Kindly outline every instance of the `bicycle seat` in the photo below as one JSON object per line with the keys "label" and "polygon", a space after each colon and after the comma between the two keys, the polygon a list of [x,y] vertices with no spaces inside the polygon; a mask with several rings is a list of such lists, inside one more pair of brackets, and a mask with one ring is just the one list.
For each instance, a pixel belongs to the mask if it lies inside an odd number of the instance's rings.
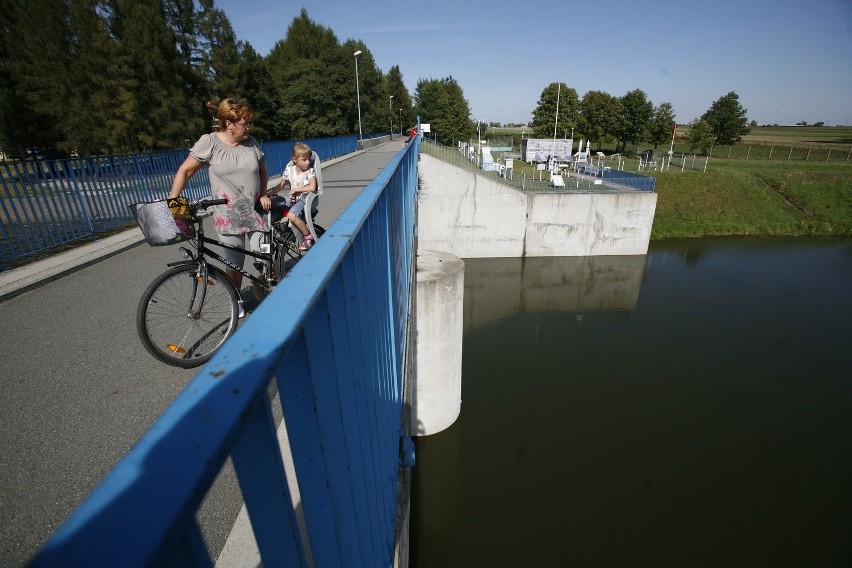
{"label": "bicycle seat", "polygon": [[[271,217],[273,224],[283,219],[289,210],[288,200],[287,197],[276,194],[270,198],[272,203],[271,208]],[[267,213],[258,201],[255,205],[255,211],[264,217]]]}

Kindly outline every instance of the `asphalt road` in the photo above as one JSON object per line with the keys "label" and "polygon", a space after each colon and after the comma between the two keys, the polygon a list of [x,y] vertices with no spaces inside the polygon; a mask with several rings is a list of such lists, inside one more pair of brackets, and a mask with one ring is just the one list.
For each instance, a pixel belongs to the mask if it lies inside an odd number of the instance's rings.
{"label": "asphalt road", "polygon": [[[0,303],[0,568],[23,566],[41,545],[140,437],[199,371],[172,368],[157,361],[146,352],[135,331],[136,307],[145,288],[177,256],[175,248],[140,245]],[[403,146],[398,140],[323,168],[324,188],[317,222],[327,228]],[[217,555],[242,504],[231,467],[226,466],[200,511],[199,519],[209,549]],[[251,297],[250,288],[244,286],[244,295]]]}

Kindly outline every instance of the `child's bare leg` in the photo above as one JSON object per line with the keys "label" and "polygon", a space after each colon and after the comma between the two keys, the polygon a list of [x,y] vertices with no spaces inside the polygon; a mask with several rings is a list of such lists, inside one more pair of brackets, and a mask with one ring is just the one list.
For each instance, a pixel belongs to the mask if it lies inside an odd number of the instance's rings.
{"label": "child's bare leg", "polygon": [[305,236],[309,234],[308,228],[306,224],[299,216],[288,214],[288,218],[293,225],[300,231],[303,236]]}

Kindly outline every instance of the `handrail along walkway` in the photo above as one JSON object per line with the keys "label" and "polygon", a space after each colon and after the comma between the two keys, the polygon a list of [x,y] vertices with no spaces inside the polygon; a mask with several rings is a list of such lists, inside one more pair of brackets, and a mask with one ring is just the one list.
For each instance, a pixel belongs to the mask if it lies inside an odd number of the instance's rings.
{"label": "handrail along walkway", "polygon": [[[403,467],[400,449],[406,440],[403,422],[404,371],[414,256],[414,215],[419,137],[402,150],[327,231],[311,251],[241,327],[89,497],[56,532],[33,561],[33,566],[141,566],[171,563],[211,566],[195,513],[227,458],[231,456],[263,562],[267,566],[305,566],[308,553],[317,566],[340,565],[389,566],[395,546],[397,482]],[[276,380],[290,443],[309,540],[310,551],[303,550],[277,439],[268,386]]]}

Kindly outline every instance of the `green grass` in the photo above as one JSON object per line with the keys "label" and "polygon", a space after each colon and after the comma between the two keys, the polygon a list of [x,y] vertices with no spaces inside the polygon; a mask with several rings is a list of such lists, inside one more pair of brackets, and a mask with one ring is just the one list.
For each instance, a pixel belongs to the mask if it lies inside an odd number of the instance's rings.
{"label": "green grass", "polygon": [[[706,172],[672,169],[667,172],[647,172],[657,178],[656,187],[658,197],[652,239],[731,235],[852,236],[852,127],[754,127],[739,145],[714,147]],[[681,139],[689,128],[679,128],[674,152],[691,153]],[[527,171],[527,176],[535,176],[534,167],[515,161],[515,175]],[[521,129],[488,129],[491,135],[520,135]],[[625,169],[635,171],[635,162],[630,161]],[[668,147],[656,149],[661,158]],[[608,155],[614,150],[603,149]]]}
{"label": "green grass", "polygon": [[656,172],[658,200],[652,235],[652,239],[730,235],[795,235],[852,236],[852,163],[803,163],[787,164],[738,160],[716,160],[706,172]]}

